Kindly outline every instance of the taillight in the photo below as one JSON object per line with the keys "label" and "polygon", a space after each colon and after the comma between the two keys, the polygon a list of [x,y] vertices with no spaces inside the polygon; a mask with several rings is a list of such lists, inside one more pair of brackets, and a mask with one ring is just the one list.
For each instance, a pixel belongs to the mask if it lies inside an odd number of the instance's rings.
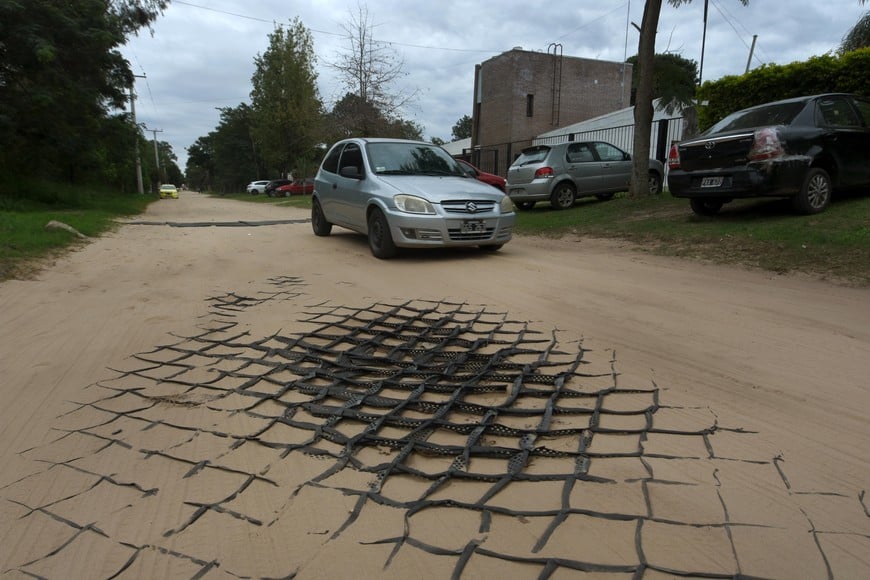
{"label": "taillight", "polygon": [[679,169],[681,164],[679,152],[678,148],[675,143],[670,149],[668,157],[668,163],[669,169]]}
{"label": "taillight", "polygon": [[554,177],[554,171],[552,167],[546,166],[540,168],[536,170],[534,176],[535,178],[546,177]]}
{"label": "taillight", "polygon": [[772,126],[755,130],[753,143],[748,154],[748,159],[754,161],[769,159],[783,155],[784,151],[777,132]]}

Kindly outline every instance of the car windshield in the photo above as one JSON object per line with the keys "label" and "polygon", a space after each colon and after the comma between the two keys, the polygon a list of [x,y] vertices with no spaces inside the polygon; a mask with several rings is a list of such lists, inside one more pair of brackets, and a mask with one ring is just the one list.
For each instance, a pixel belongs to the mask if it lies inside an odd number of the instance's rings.
{"label": "car windshield", "polygon": [[514,161],[513,165],[518,166],[543,162],[551,148],[545,146],[540,147],[530,148],[523,151],[519,157]]}
{"label": "car windshield", "polygon": [[381,143],[368,143],[367,150],[369,161],[375,173],[385,175],[454,175],[461,176],[465,175],[455,160],[440,147],[417,143],[403,143],[383,142]]}
{"label": "car windshield", "polygon": [[726,117],[706,131],[705,134],[711,134],[735,130],[756,128],[766,126],[790,124],[805,106],[805,102],[798,102],[780,103],[736,112]]}

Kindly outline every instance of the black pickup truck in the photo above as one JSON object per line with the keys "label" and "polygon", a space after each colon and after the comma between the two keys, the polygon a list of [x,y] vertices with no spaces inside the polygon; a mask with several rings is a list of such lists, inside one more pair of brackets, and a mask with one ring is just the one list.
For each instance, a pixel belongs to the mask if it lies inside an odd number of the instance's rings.
{"label": "black pickup truck", "polygon": [[668,160],[668,186],[673,197],[689,199],[693,211],[700,215],[715,215],[724,204],[737,198],[766,197],[790,198],[797,213],[812,214],[825,210],[830,205],[833,188],[870,186],[870,99],[855,95],[836,93],[794,98],[760,105],[733,113],[716,124],[699,137],[672,146]]}

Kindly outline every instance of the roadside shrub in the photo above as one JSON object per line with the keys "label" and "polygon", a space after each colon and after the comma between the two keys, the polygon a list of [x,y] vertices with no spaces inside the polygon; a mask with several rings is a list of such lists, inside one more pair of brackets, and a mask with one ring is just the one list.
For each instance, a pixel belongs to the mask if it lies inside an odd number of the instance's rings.
{"label": "roadside shrub", "polygon": [[764,65],[740,76],[733,75],[724,77],[718,80],[705,82],[697,91],[697,100],[705,104],[698,107],[698,124],[702,131],[732,112],[767,102],[801,96],[831,92],[853,93],[870,96],[870,48],[863,48],[840,55],[829,54],[813,57],[803,62],[796,62],[785,65]]}

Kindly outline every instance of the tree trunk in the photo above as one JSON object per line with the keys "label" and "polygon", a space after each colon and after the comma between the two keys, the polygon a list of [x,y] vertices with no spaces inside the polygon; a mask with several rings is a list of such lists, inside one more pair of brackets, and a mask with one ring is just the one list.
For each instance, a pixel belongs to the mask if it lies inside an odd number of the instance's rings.
{"label": "tree trunk", "polygon": [[633,198],[649,194],[649,171],[650,143],[653,115],[652,95],[653,87],[656,31],[661,9],[662,0],[646,0],[638,47],[638,80],[634,113],[634,127],[632,177],[629,195]]}

